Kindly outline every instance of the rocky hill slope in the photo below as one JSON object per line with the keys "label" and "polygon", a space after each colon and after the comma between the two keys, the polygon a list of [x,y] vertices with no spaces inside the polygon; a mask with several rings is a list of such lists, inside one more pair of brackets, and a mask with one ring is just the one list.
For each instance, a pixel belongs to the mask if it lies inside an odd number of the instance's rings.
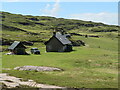
{"label": "rocky hill slope", "polygon": [[[28,15],[14,14],[7,12],[0,12],[0,15],[2,22],[0,23],[2,27],[2,45],[10,45],[13,41],[18,40],[23,42],[27,45],[32,45],[37,42],[43,43],[49,39],[52,34],[53,30],[59,31],[63,30],[68,33],[72,35],[73,36],[85,36],[88,34],[92,34],[108,32],[110,37],[113,36],[118,37],[111,33],[109,32],[118,32],[118,31],[120,27],[118,26],[112,25],[108,25],[101,23],[97,23],[90,21],[86,21],[70,19],[59,18],[43,16],[34,16]],[[96,35],[92,35],[94,37],[94,36],[99,37]],[[92,36],[90,35],[88,35],[88,36]],[[101,34],[103,35],[105,34]]]}

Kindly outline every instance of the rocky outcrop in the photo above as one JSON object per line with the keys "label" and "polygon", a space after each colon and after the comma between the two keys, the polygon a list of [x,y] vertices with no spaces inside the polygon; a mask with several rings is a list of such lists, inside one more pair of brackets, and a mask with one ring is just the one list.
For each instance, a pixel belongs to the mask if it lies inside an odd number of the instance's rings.
{"label": "rocky outcrop", "polygon": [[76,33],[70,33],[71,36],[75,35],[78,36],[84,36],[84,35]]}
{"label": "rocky outcrop", "polygon": [[0,42],[3,42],[1,43],[0,44],[3,45],[11,45],[13,41],[14,40],[10,40],[3,38],[1,40],[0,38]]}
{"label": "rocky outcrop", "polygon": [[[11,45],[14,41],[15,40],[10,40],[3,38],[1,40],[0,38],[0,42],[3,42],[1,43],[0,44],[3,45]],[[20,41],[25,45],[31,46],[35,43],[29,41]]]}
{"label": "rocky outcrop", "polygon": [[29,88],[28,89],[32,87],[33,88],[42,88],[46,89],[47,88],[52,88],[50,89],[55,88],[57,88],[55,90],[58,88],[58,89],[62,90],[60,89],[63,89],[67,87],[62,87],[51,85],[44,84],[40,84],[36,82],[33,80],[23,81],[23,79],[22,78],[18,78],[13,76],[10,76],[5,73],[1,73],[0,76],[0,82],[2,85],[0,85],[1,86],[2,86],[2,90],[10,90],[7,88],[11,88],[15,90],[24,90],[20,88],[27,88],[25,89]]}
{"label": "rocky outcrop", "polygon": [[45,24],[41,23],[36,23],[34,24],[45,26]]}
{"label": "rocky outcrop", "polygon": [[28,41],[23,41],[21,42],[25,45],[31,46],[35,43]]}
{"label": "rocky outcrop", "polygon": [[76,36],[83,36],[87,38],[88,37],[94,37],[98,38],[102,36],[94,35],[87,35],[86,33],[86,35],[75,33],[70,33],[71,36],[75,35]]}
{"label": "rocky outcrop", "polygon": [[22,22],[18,22],[18,24],[25,25],[32,25],[32,23]]}
{"label": "rocky outcrop", "polygon": [[[28,34],[35,35],[39,35],[39,33],[36,33],[28,31],[15,27],[9,26],[2,24],[2,30],[5,31],[3,30],[15,31],[19,31],[26,32]],[[25,24],[25,23],[24,22],[24,24]],[[26,22],[26,24],[27,24],[27,23]]]}
{"label": "rocky outcrop", "polygon": [[2,24],[2,30],[5,31],[3,30],[15,31],[19,31],[28,32],[24,30],[16,27],[10,26],[9,26]]}
{"label": "rocky outcrop", "polygon": [[77,40],[75,41],[71,41],[73,46],[85,46],[85,42],[81,40]]}
{"label": "rocky outcrop", "polygon": [[113,29],[109,30],[90,30],[93,32],[117,32],[119,30]]}
{"label": "rocky outcrop", "polygon": [[25,18],[33,21],[39,21],[39,19],[33,17],[31,18]]}
{"label": "rocky outcrop", "polygon": [[38,66],[22,66],[20,67],[15,67],[14,70],[19,70],[32,71],[39,71],[37,72],[42,71],[61,71],[62,69],[50,67],[46,67]]}

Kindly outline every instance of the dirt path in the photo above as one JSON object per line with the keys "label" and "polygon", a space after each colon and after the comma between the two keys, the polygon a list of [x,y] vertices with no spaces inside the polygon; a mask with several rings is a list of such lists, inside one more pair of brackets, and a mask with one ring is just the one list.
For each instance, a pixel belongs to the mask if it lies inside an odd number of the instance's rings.
{"label": "dirt path", "polygon": [[10,76],[5,73],[1,73],[3,74],[0,74],[0,83],[4,83],[8,88],[13,88],[17,87],[21,85],[26,85],[31,87],[42,88],[64,88],[66,87],[53,86],[53,85],[39,84],[37,83],[32,80],[24,81],[22,81],[22,78],[18,78],[13,76]]}

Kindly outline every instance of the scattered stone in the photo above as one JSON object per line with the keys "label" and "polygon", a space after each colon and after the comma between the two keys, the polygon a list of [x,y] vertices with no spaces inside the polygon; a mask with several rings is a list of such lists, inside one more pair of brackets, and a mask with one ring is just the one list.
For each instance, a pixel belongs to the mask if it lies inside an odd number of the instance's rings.
{"label": "scattered stone", "polygon": [[21,86],[27,86],[39,88],[58,88],[61,89],[66,87],[62,87],[50,85],[43,84],[39,84],[32,80],[24,81],[23,82],[22,78],[18,78],[13,76],[9,76],[8,74],[4,73],[0,73],[0,83],[4,84],[2,86],[5,88],[17,88]]}
{"label": "scattered stone", "polygon": [[21,70],[34,71],[39,71],[37,72],[42,71],[61,71],[62,69],[50,67],[46,67],[38,66],[23,66],[21,67],[15,67],[14,70]]}

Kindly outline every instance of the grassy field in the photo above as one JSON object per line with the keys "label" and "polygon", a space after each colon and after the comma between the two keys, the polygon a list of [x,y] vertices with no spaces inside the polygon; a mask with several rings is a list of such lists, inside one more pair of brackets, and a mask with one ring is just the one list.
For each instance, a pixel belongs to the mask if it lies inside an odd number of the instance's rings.
{"label": "grassy field", "polygon": [[[78,88],[118,88],[118,38],[119,26],[112,25],[108,25],[101,23],[97,23],[89,21],[76,20],[51,17],[43,16],[34,16],[26,15],[28,16],[17,14],[13,14],[5,12],[3,12],[0,16],[2,17],[2,21],[1,25],[3,26],[2,29],[2,43],[4,43],[2,47],[3,48],[2,57],[2,68],[11,68],[11,70],[4,70],[1,72],[5,73],[9,73],[9,74],[14,76],[23,78],[25,80],[32,79],[39,83],[49,84],[54,85],[68,87],[73,88],[71,87]],[[86,45],[86,46],[77,47],[73,47],[74,51],[65,53],[50,52],[48,53],[45,52],[45,47],[44,42],[45,42],[52,36],[52,32],[56,29],[58,31],[62,29],[69,34],[74,33],[84,35],[96,35],[100,38],[92,37],[85,38],[85,36],[72,35],[72,36],[71,40],[75,41],[80,40],[84,41]],[[5,55],[8,51],[5,50],[8,48],[9,44],[5,44],[7,40],[7,43],[15,41],[15,40],[23,42],[23,41],[27,41],[35,44],[32,46],[26,46],[27,48],[26,52],[30,52],[30,48],[35,47],[39,48],[40,52],[41,50],[41,55]],[[57,67],[63,69],[63,71],[46,72],[24,71],[20,71],[14,70],[12,69],[18,66],[23,66],[25,65],[44,66]]]}
{"label": "grassy field", "polygon": [[[11,75],[23,78],[25,80],[32,79],[39,83],[49,84],[53,85],[78,88],[84,88],[82,87],[89,88],[118,88],[118,42],[117,38],[109,38],[105,37],[97,38],[91,37],[87,38],[74,36],[73,38],[78,40],[79,39],[83,40],[86,44],[86,46],[80,47],[73,47],[74,51],[67,53],[56,53],[52,52],[46,53],[45,51],[45,47],[44,45],[40,46],[37,43],[36,45],[40,50],[41,51],[41,55],[5,55],[3,54],[7,52],[3,52],[2,61],[2,67],[5,68],[11,68],[12,70],[3,70],[3,73],[8,73]],[[25,65],[44,66],[58,67],[59,68],[63,69],[63,71],[45,72],[25,71],[21,71],[13,70],[13,68],[19,66],[23,66]],[[27,51],[30,51],[30,48],[28,48]]]}

